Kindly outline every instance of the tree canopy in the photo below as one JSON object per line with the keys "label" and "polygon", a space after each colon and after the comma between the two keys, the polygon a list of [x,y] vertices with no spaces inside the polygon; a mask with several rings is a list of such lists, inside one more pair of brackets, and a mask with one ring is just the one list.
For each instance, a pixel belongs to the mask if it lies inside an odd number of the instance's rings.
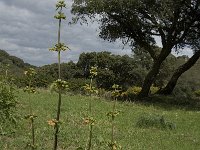
{"label": "tree canopy", "polygon": [[[72,9],[72,13],[76,15],[77,20],[81,18],[83,22],[89,20],[87,19],[98,20],[100,23],[100,32],[99,36],[105,40],[114,41],[117,39],[122,39],[123,42],[129,42],[131,46],[138,46],[145,49],[150,55],[153,58],[154,62],[151,69],[147,75],[144,82],[140,96],[144,97],[148,95],[150,87],[155,80],[161,66],[163,62],[167,57],[171,53],[172,49],[180,50],[187,46],[191,48],[195,48],[199,40],[200,12],[200,0],[131,0],[75,0]],[[155,38],[158,37],[161,39],[162,48],[160,52],[155,51],[156,42]]]}

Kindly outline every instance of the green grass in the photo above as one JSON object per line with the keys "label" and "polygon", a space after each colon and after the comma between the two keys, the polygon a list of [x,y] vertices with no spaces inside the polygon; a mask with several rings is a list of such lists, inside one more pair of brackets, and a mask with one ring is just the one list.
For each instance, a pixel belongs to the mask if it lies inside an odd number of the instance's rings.
{"label": "green grass", "polygon": [[[126,102],[118,102],[116,108],[121,111],[115,120],[116,124],[115,131],[115,138],[117,143],[121,145],[123,150],[190,150],[200,150],[200,111],[189,111],[172,107],[168,109],[161,107],[150,105],[137,104]],[[86,147],[89,132],[88,127],[83,124],[83,118],[87,116],[88,106],[88,97],[76,95],[77,96],[63,95],[61,115],[62,124],[61,126],[59,138],[59,149],[74,150],[79,146]],[[34,113],[39,117],[35,120],[36,132],[36,141],[39,150],[49,150],[53,148],[53,136],[54,128],[48,125],[47,121],[55,117],[57,105],[57,93],[52,94],[45,91],[40,91],[40,92],[31,96],[31,103]],[[2,136],[0,136],[0,150],[18,150],[29,149],[25,147],[30,140],[30,125],[28,121],[22,118],[29,112],[29,107],[28,94],[19,91],[18,96],[19,105],[18,106],[18,115],[22,117],[18,121],[18,125],[15,133]],[[93,98],[92,102],[94,119],[95,117],[96,121],[94,128],[93,150],[105,150],[109,149],[107,143],[111,136],[111,124],[106,114],[108,112],[112,110],[112,103],[109,101],[97,98]],[[166,119],[176,124],[176,130],[167,130],[155,128],[140,128],[136,126],[137,119],[145,114],[156,114],[163,115]]]}

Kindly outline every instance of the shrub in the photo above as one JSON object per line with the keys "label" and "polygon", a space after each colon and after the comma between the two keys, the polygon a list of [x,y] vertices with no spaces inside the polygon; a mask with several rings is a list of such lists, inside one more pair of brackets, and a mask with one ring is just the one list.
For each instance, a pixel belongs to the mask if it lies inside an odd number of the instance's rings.
{"label": "shrub", "polygon": [[128,90],[124,92],[122,92],[121,97],[121,99],[125,100],[126,99],[131,100],[135,99],[137,95],[138,95],[142,88],[140,87],[134,86],[129,88],[128,89]]}
{"label": "shrub", "polygon": [[81,78],[76,78],[78,79],[73,78],[69,80],[67,80],[69,87],[69,91],[75,93],[80,92],[78,93],[83,93],[83,88],[82,88],[85,84],[89,84],[90,80],[88,80]]}
{"label": "shrub", "polygon": [[142,89],[143,88],[135,86],[130,88],[127,90],[127,93],[130,94],[138,95]]}
{"label": "shrub", "polygon": [[195,90],[197,91],[194,91],[195,96],[200,97],[200,90]]}
{"label": "shrub", "polygon": [[172,130],[176,128],[176,125],[172,122],[166,121],[166,118],[165,120],[164,116],[153,114],[147,115],[149,114],[146,114],[142,115],[142,116],[138,118],[138,120],[136,124],[137,127],[144,128],[153,128],[164,129],[168,129]]}
{"label": "shrub", "polygon": [[174,90],[173,91],[173,95],[178,99],[186,99],[190,100],[188,99],[193,99],[195,95],[194,95],[193,91],[195,90],[190,86],[188,86],[188,82],[184,83],[178,83]]}
{"label": "shrub", "polygon": [[1,82],[0,85],[0,116],[1,122],[4,122],[6,120],[10,120],[14,121],[13,114],[16,107],[17,101],[16,102],[16,97],[14,92],[14,88],[13,88],[8,85],[6,85]]}
{"label": "shrub", "polygon": [[[129,87],[127,91],[121,93],[121,98],[119,99],[126,100],[134,100],[139,93],[141,92],[142,88],[143,87],[136,86],[132,86],[134,87]],[[159,87],[153,86],[151,86],[150,89],[150,94],[152,95],[156,94],[156,93],[159,89]]]}
{"label": "shrub", "polygon": [[193,92],[194,91],[191,87],[187,87],[189,86],[182,84],[184,85],[179,85],[174,89],[173,94],[174,101],[171,103],[173,104],[186,106],[199,107],[199,103],[198,92],[199,91]]}
{"label": "shrub", "polygon": [[15,94],[15,90],[11,84],[2,76],[0,78],[0,134],[3,135],[8,133],[6,132],[10,132],[13,133],[13,126],[16,125],[17,121],[17,116],[15,112],[16,111],[17,99],[17,98]]}
{"label": "shrub", "polygon": [[151,94],[155,94],[159,89],[159,87],[151,86],[150,88],[150,92]]}

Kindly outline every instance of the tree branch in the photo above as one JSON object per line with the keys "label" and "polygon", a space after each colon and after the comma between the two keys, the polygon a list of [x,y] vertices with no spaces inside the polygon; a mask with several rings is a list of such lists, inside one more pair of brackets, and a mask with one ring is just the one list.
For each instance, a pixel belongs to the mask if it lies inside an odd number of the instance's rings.
{"label": "tree branch", "polygon": [[116,21],[122,26],[124,26],[126,30],[125,31],[126,34],[130,37],[137,43],[138,43],[139,46],[145,48],[149,53],[154,60],[157,59],[154,49],[152,48],[152,44],[151,46],[148,42],[144,41],[145,37],[143,36],[144,34],[144,32],[142,32],[141,27],[138,26],[137,30],[134,30],[132,26],[131,27],[131,23],[128,22],[128,23],[123,22],[121,19],[122,18],[125,16],[121,17],[123,16],[114,15],[110,13],[107,14],[111,17],[109,18],[111,18]]}

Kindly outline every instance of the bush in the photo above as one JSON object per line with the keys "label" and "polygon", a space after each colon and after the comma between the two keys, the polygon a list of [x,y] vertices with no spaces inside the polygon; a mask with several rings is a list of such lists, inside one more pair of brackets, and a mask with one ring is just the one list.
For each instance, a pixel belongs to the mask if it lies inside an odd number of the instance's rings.
{"label": "bush", "polygon": [[151,86],[150,89],[150,93],[152,94],[156,94],[154,93],[158,92],[159,88],[160,89],[159,87]]}
{"label": "bush", "polygon": [[138,118],[138,120],[136,124],[137,127],[144,128],[153,128],[164,129],[168,129],[172,130],[176,128],[176,125],[174,123],[167,121],[166,120],[164,117],[164,116],[153,114],[147,115],[149,114],[145,114]]}
{"label": "bush", "polygon": [[129,100],[135,99],[135,98],[140,92],[142,88],[140,87],[135,86],[128,88],[128,90],[127,91],[122,93],[123,100],[124,98],[125,100],[125,98]]}
{"label": "bush", "polygon": [[195,96],[200,97],[200,90],[195,90],[197,91],[194,91]]}
{"label": "bush", "polygon": [[132,94],[137,95],[141,92],[142,88],[140,87],[135,86],[130,88],[127,90],[128,95],[129,94]]}
{"label": "bush", "polygon": [[85,84],[89,84],[90,80],[88,80],[81,78],[76,78],[78,79],[73,78],[69,80],[67,80],[69,87],[69,91],[73,93],[84,93],[83,86],[85,86]]}
{"label": "bush", "polygon": [[[133,87],[129,87],[127,91],[123,92],[122,91],[121,97],[122,99],[127,100],[127,99],[130,100],[134,100],[139,93],[141,92],[142,88],[143,87],[134,86]],[[151,94],[155,94],[159,89],[158,87],[152,86],[150,88],[150,92]]]}
{"label": "bush", "polygon": [[193,99],[195,95],[194,95],[193,91],[195,90],[190,86],[189,87],[187,82],[185,83],[181,83],[183,82],[179,83],[178,83],[173,92],[174,97],[175,97],[179,99]]}
{"label": "bush", "polygon": [[17,98],[15,94],[15,90],[11,85],[6,82],[6,80],[2,80],[2,78],[1,77],[0,86],[0,121],[1,119],[0,124],[1,134],[7,130],[9,130],[8,127],[9,126],[13,125],[11,124],[16,124],[16,117],[15,113],[17,101],[16,98]]}
{"label": "bush", "polygon": [[188,86],[183,84],[184,85],[179,85],[174,89],[173,94],[174,102],[171,103],[181,105],[188,106],[199,107],[199,101],[200,103],[198,96],[198,91],[194,92],[193,88],[189,87]]}

